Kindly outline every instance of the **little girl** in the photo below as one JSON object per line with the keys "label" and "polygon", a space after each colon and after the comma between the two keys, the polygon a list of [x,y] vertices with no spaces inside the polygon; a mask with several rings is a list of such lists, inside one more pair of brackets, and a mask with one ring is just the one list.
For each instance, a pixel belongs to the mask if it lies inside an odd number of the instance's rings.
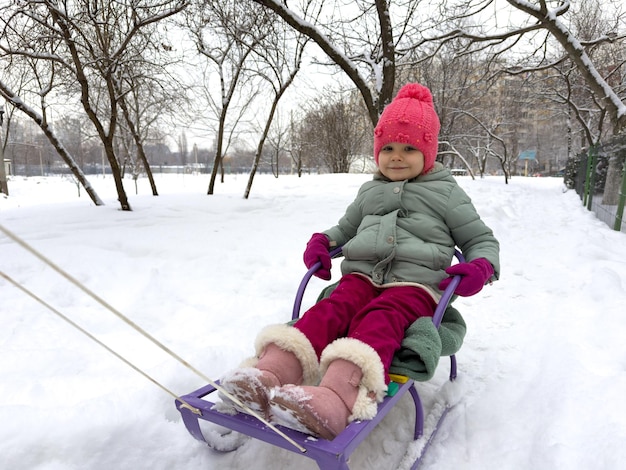
{"label": "little girl", "polygon": [[[330,280],[331,259],[328,252],[335,246],[343,246],[342,278],[330,296],[314,305],[293,325],[272,325],[262,330],[255,341],[256,355],[221,380],[222,387],[272,422],[332,439],[352,421],[373,418],[387,390],[389,368],[395,352],[399,349],[406,329],[419,317],[432,316],[442,292],[450,282],[450,276],[461,275],[462,279],[455,293],[462,296],[475,295],[489,281],[499,277],[499,242],[480,218],[466,193],[460,188],[448,170],[436,161],[440,125],[429,90],[415,82],[404,86],[383,112],[374,131],[374,155],[378,170],[372,181],[365,183],[336,226],[312,236],[303,255],[307,269],[320,261],[322,267],[315,275]],[[455,246],[459,247],[468,262],[451,266]]]}

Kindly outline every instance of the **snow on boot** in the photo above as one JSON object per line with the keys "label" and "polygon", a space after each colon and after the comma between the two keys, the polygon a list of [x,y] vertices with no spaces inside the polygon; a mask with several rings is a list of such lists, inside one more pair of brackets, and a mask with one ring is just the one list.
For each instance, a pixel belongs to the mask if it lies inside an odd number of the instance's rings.
{"label": "snow on boot", "polygon": [[[224,390],[235,397],[244,405],[268,419],[269,401],[269,389],[287,384],[314,383],[319,374],[316,354],[307,338],[297,329],[283,325],[275,325],[264,329],[259,335],[255,344],[257,352],[257,357],[250,359],[243,366],[231,372],[223,377],[220,384]],[[224,402],[239,411],[247,411],[221,392],[220,396]]]}
{"label": "snow on boot", "polygon": [[346,427],[358,394],[362,373],[358,366],[350,362],[340,359],[335,361],[330,365],[319,386],[286,386],[273,392],[271,412],[272,420],[282,420],[284,425],[306,432],[312,433],[326,439],[332,439]]}
{"label": "snow on boot", "polygon": [[[269,389],[280,386],[293,380],[293,383],[301,383],[302,369],[298,360],[294,354],[280,349],[275,344],[269,344],[260,356],[256,367],[245,367],[237,369],[223,377],[220,384],[225,391],[234,396],[244,405],[256,412],[267,420],[268,416],[269,401],[268,397]],[[222,400],[230,402],[238,411],[247,411],[237,403],[233,401],[226,395],[220,393]]]}
{"label": "snow on boot", "polygon": [[352,421],[359,419],[372,419],[377,411],[377,404],[385,397],[386,389],[383,365],[377,353],[368,345],[352,338],[342,338],[329,345],[322,355],[322,368],[327,369],[319,386],[284,386],[273,390],[270,402],[270,421],[307,433],[311,433],[326,439],[334,439]]}

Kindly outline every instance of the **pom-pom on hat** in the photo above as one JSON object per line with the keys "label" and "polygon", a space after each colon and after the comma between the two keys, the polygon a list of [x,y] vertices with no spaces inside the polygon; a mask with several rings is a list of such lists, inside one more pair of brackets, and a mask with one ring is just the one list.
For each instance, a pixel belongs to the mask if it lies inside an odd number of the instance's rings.
{"label": "pom-pom on hat", "polygon": [[400,89],[398,93],[391,103],[385,107],[374,130],[374,156],[377,166],[381,147],[393,142],[409,144],[424,153],[424,164],[423,175],[431,170],[434,164],[438,148],[438,136],[440,128],[440,122],[434,108],[431,92],[427,87],[417,83],[408,83]]}

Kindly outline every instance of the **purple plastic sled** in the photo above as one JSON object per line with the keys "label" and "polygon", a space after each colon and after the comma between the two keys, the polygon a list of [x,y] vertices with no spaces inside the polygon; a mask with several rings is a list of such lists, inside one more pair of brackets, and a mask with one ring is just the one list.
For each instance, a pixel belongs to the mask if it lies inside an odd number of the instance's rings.
{"label": "purple plastic sled", "polygon": [[[276,427],[301,447],[299,448],[254,417],[243,413],[232,415],[222,413],[214,409],[215,403],[207,398],[217,390],[210,384],[177,399],[175,404],[189,433],[198,440],[211,445],[202,432],[199,420],[204,420],[315,460],[321,470],[349,470],[348,463],[350,456],[375,427],[379,424],[398,401],[408,392],[413,400],[416,412],[414,432],[414,439],[428,439],[411,468],[416,469],[446,414],[448,409],[443,412],[429,436],[424,436],[424,409],[413,379],[409,379],[404,383],[400,383],[397,392],[391,396],[387,396],[379,405],[377,414],[374,419],[353,422],[333,440],[322,439],[280,426]],[[433,317],[434,324],[439,327],[444,313],[460,280],[457,275],[444,292]],[[319,263],[306,273],[297,292],[292,318],[298,318],[304,292],[311,277],[320,266]],[[455,380],[457,372],[456,359],[452,354],[451,359],[450,380]],[[457,250],[456,255],[460,263],[465,260]],[[339,248],[330,253],[334,256],[338,255],[342,249]]]}

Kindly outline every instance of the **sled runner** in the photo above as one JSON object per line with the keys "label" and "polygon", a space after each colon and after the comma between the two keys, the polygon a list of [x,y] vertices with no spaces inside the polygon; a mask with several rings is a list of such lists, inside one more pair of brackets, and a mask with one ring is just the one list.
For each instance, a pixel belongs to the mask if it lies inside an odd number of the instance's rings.
{"label": "sled runner", "polygon": [[[449,303],[460,280],[460,276],[456,276],[444,292],[431,321],[417,321],[409,328],[390,370],[392,381],[389,385],[387,397],[378,406],[378,413],[373,419],[353,422],[333,440],[319,438],[280,426],[281,435],[256,418],[245,413],[227,414],[216,410],[216,402],[210,401],[210,395],[217,391],[213,385],[207,385],[177,399],[175,404],[189,433],[198,440],[219,451],[233,451],[244,442],[241,438],[230,433],[234,431],[302,455],[315,460],[321,470],[349,470],[348,461],[351,455],[406,393],[410,393],[415,409],[414,439],[423,441],[407,455],[413,463],[411,468],[416,469],[448,411],[446,404],[437,404],[438,415],[429,417],[425,427],[425,414],[423,404],[415,384],[431,378],[440,356],[450,356],[450,382],[456,378],[457,370],[455,354],[461,346],[465,331],[465,324],[460,315]],[[319,262],[307,272],[301,282],[297,292],[291,320],[299,318],[302,300],[308,281],[321,266]],[[420,350],[421,344],[429,342],[439,344],[439,355],[434,359]],[[205,435],[200,426],[200,419],[225,428],[224,433],[212,430]],[[341,247],[331,252],[331,256],[340,255]],[[465,261],[458,250],[456,256],[460,263]]]}

